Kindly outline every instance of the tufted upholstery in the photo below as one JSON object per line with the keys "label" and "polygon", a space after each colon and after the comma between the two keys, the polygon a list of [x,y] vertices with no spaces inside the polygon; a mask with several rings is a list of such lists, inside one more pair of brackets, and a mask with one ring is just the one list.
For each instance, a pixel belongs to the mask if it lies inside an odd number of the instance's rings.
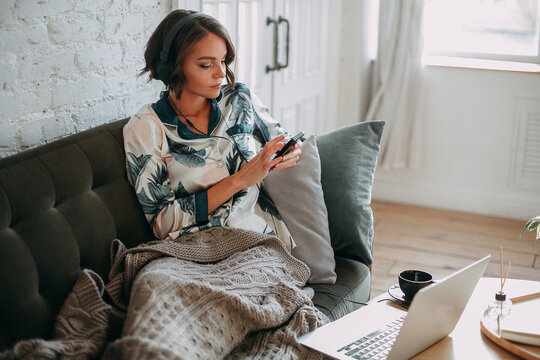
{"label": "tufted upholstery", "polygon": [[122,128],[125,121],[109,124],[0,161],[0,274],[1,294],[0,299],[1,339],[9,345],[16,339],[32,337],[49,337],[55,317],[67,294],[71,289],[82,268],[92,268],[106,280],[109,264],[109,242],[116,237],[122,239],[130,246],[151,239],[151,233],[138,204],[125,177],[122,137]]}
{"label": "tufted upholstery", "polygon": [[[129,247],[152,239],[152,234],[125,174],[122,129],[127,120],[119,120],[4,159],[0,159],[0,352],[22,339],[50,337],[55,317],[83,267],[91,268],[106,280],[110,263],[109,256],[110,240],[119,238]],[[364,302],[369,297],[370,279],[369,267],[359,262],[346,259],[337,259],[337,284],[316,286],[315,304],[333,319],[342,316],[358,306],[342,301],[342,297]]]}

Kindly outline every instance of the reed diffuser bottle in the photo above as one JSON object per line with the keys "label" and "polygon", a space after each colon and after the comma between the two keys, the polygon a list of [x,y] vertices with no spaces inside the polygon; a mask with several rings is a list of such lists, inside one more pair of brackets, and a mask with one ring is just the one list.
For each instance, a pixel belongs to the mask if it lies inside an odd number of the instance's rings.
{"label": "reed diffuser bottle", "polygon": [[495,317],[499,316],[503,317],[509,315],[511,312],[512,305],[512,301],[508,299],[505,293],[500,291],[495,294],[495,298],[488,306],[488,312],[489,316]]}
{"label": "reed diffuser bottle", "polygon": [[488,304],[488,315],[493,318],[503,317],[508,315],[511,313],[512,303],[511,299],[507,299],[506,293],[503,291],[504,285],[508,276],[511,264],[511,262],[509,262],[504,278],[503,277],[503,249],[501,246],[500,251],[500,275],[501,283],[500,290],[495,293],[495,299]]}

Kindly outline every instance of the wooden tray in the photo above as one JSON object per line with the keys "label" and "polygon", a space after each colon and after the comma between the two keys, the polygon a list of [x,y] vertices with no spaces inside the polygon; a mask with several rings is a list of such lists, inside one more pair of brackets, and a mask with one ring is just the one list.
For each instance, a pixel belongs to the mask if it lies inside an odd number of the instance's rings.
{"label": "wooden tray", "polygon": [[487,315],[487,309],[481,319],[481,330],[487,337],[498,345],[507,350],[524,359],[531,360],[540,360],[540,347],[531,345],[523,344],[511,341],[504,339],[499,336],[496,322],[489,319]]}

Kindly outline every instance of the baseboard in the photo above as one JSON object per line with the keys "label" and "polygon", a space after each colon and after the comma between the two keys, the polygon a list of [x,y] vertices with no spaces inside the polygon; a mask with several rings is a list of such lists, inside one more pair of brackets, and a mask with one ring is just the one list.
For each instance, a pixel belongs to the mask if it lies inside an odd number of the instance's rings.
{"label": "baseboard", "polygon": [[373,186],[372,195],[373,200],[387,201],[428,207],[476,214],[522,220],[526,220],[540,214],[540,195],[508,190],[500,194],[485,193],[480,191],[450,189],[436,185],[405,181],[376,178]]}

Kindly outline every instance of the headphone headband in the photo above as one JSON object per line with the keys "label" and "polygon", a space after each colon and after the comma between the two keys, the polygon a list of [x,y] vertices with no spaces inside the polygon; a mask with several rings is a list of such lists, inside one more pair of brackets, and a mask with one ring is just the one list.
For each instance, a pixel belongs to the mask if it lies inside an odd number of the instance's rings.
{"label": "headphone headband", "polygon": [[211,17],[203,13],[198,12],[192,13],[181,18],[168,32],[163,43],[159,61],[156,67],[156,71],[157,79],[161,80],[166,85],[168,85],[170,81],[170,78],[174,69],[174,63],[169,62],[168,58],[170,49],[173,41],[179,32],[180,33],[187,24],[200,17]]}

